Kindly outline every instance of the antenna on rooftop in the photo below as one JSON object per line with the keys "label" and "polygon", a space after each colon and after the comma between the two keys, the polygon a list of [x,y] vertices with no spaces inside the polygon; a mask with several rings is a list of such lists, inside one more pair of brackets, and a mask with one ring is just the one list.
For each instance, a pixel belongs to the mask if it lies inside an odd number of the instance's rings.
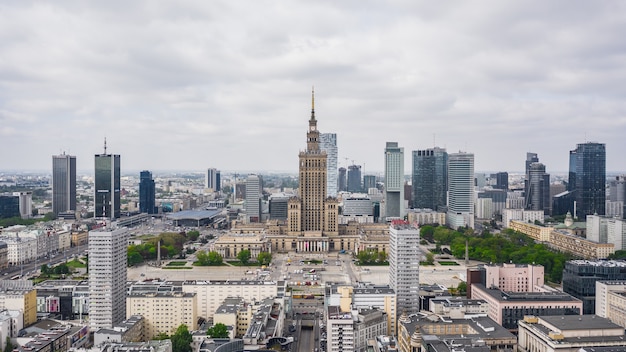
{"label": "antenna on rooftop", "polygon": [[104,137],[104,154],[106,155],[107,148],[106,141],[106,137]]}

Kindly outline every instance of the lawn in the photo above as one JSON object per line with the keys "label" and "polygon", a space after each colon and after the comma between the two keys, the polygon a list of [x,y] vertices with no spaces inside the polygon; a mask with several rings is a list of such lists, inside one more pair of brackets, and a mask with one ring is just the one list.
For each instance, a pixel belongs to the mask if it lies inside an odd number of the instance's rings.
{"label": "lawn", "polygon": [[459,264],[457,262],[453,261],[438,261],[439,264],[443,266],[458,266]]}
{"label": "lawn", "polygon": [[178,270],[189,270],[193,269],[192,267],[182,266],[166,266],[161,269]]}
{"label": "lawn", "polygon": [[184,261],[172,261],[167,264],[168,267],[181,267],[186,265],[188,263]]}
{"label": "lawn", "polygon": [[73,260],[67,262],[67,266],[73,269],[80,268],[86,268],[87,266],[86,264],[82,262],[77,259],[73,259]]}

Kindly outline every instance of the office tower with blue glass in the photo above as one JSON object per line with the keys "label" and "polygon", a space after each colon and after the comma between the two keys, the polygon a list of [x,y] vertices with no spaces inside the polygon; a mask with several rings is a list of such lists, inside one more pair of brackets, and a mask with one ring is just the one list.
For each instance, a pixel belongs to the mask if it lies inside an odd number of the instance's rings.
{"label": "office tower with blue glass", "polygon": [[94,200],[95,204],[94,215],[97,218],[101,218],[116,219],[120,217],[120,191],[121,187],[120,176],[120,155],[106,153],[106,143],[105,141],[104,154],[95,154],[95,183]]}
{"label": "office tower with blue glass", "polygon": [[447,184],[447,172],[448,154],[445,148],[436,147],[423,150],[417,150],[412,152],[413,165],[412,180],[413,202],[412,206],[416,209],[427,209],[438,210],[446,206]]}
{"label": "office tower with blue glass", "polygon": [[57,216],[62,213],[76,212],[76,157],[62,153],[64,154],[52,156],[52,211]]}
{"label": "office tower with blue glass", "polygon": [[572,214],[579,219],[584,220],[586,216],[596,214],[601,215],[605,215],[606,190],[606,154],[605,143],[588,142],[586,143],[578,144],[576,149],[570,151],[570,162],[568,190],[572,192],[575,203],[576,214]]}
{"label": "office tower with blue glass", "polygon": [[152,177],[152,172],[144,170],[140,172],[139,193],[139,208],[141,213],[156,214],[157,210],[155,202],[155,182]]}

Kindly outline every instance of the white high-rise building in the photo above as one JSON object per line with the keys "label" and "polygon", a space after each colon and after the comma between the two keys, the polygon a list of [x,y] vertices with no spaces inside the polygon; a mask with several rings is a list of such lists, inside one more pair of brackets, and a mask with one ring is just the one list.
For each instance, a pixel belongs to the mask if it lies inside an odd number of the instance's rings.
{"label": "white high-rise building", "polygon": [[335,133],[321,133],[320,136],[320,142],[321,140],[320,149],[326,152],[327,156],[327,196],[337,197],[338,177],[338,159],[337,136]]}
{"label": "white high-rise building", "polygon": [[420,237],[418,228],[405,222],[392,222],[389,233],[389,279],[390,287],[395,291],[397,306],[396,310],[397,314],[401,314],[405,311],[408,315],[419,312],[419,306],[418,302],[420,281],[419,276],[420,252],[419,247]]}
{"label": "white high-rise building", "polygon": [[89,306],[90,326],[93,332],[100,328],[110,328],[126,319],[126,291],[127,269],[127,251],[129,232],[126,227],[112,228],[108,226],[88,232],[89,247]]}
{"label": "white high-rise building", "polygon": [[449,154],[448,159],[448,212],[446,218],[447,225],[454,229],[464,226],[474,227],[474,154],[462,152]]}
{"label": "white high-rise building", "polygon": [[221,191],[220,182],[221,184],[221,178],[220,171],[214,168],[209,168],[206,173],[205,176],[205,188],[213,190],[213,192],[217,192]]}
{"label": "white high-rise building", "polygon": [[398,147],[398,142],[387,142],[385,150],[385,208],[386,206],[385,215],[387,217],[400,218],[404,216],[404,148]]}
{"label": "white high-rise building", "polygon": [[262,193],[261,178],[257,175],[251,174],[247,176],[246,185],[245,206],[246,214],[246,218],[249,223],[261,222],[261,197]]}

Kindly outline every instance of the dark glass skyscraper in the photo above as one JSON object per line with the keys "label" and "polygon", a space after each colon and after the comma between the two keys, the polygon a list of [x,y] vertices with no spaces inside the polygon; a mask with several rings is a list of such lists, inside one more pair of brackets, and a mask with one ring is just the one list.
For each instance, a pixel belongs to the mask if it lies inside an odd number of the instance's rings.
{"label": "dark glass skyscraper", "polygon": [[112,219],[120,217],[120,155],[106,154],[106,147],[105,154],[95,154],[95,187],[94,198],[95,202],[94,217],[104,217]]}
{"label": "dark glass skyscraper", "polygon": [[65,212],[72,212],[76,210],[76,157],[64,154],[52,156],[53,165],[52,166],[52,210],[55,215]]}
{"label": "dark glass skyscraper", "polygon": [[605,144],[592,142],[578,144],[575,150],[570,151],[570,159],[569,182],[568,189],[574,192],[574,198],[576,202],[576,216],[580,219],[585,219],[587,215],[591,215],[596,214],[601,215],[605,215],[606,187],[606,155]]}
{"label": "dark glass skyscraper", "polygon": [[550,194],[550,175],[546,173],[546,169],[544,164],[537,162],[531,163],[527,172],[527,179],[525,182],[526,187],[525,202],[525,208],[529,210],[543,210],[545,214],[550,214],[551,205]]}
{"label": "dark glass skyscraper", "polygon": [[139,196],[139,208],[141,213],[156,214],[155,197],[155,183],[153,179],[150,171],[140,171]]}
{"label": "dark glass skyscraper", "polygon": [[508,172],[498,172],[495,177],[496,177],[496,184],[494,188],[500,189],[507,190],[509,189],[509,185],[508,178],[509,177]]}
{"label": "dark glass skyscraper", "polygon": [[437,147],[429,149],[413,151],[413,170],[412,174],[413,196],[413,208],[426,208],[436,210],[440,207],[446,206],[447,200],[447,192],[448,176],[447,172],[448,156],[446,149]]}
{"label": "dark glass skyscraper", "polygon": [[347,192],[362,192],[361,165],[351,165],[348,167],[347,178]]}
{"label": "dark glass skyscraper", "polygon": [[344,167],[340,167],[338,170],[338,192],[345,191],[347,190],[347,182],[346,171],[347,171]]}

